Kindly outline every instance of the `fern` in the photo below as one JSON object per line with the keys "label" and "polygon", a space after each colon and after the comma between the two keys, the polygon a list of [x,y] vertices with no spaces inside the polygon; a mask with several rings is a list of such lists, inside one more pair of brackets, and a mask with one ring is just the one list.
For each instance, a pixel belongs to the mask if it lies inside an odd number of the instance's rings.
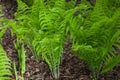
{"label": "fern", "polygon": [[53,37],[48,37],[47,39],[47,37],[40,41],[39,42],[41,43],[37,44],[40,46],[35,48],[39,50],[37,51],[41,51],[42,52],[42,56],[44,60],[48,63],[49,66],[51,71],[52,71],[52,74],[56,79],[59,78],[59,65],[61,61],[62,54],[61,54],[63,50],[63,43],[61,37],[60,39],[58,35],[57,35]]}
{"label": "fern", "polygon": [[[75,0],[72,0],[67,3],[63,0],[46,0],[48,1],[42,0],[34,0],[31,6],[28,5],[29,1],[26,5],[26,2],[22,2],[21,0],[18,0],[18,11],[16,14],[17,22],[11,20],[6,23],[10,26],[12,26],[12,31],[17,34],[18,40],[23,41],[25,42],[36,57],[37,59],[41,55],[43,56],[42,57],[48,64],[52,73],[52,74],[56,79],[59,78],[59,65],[61,61],[62,54],[64,42],[67,35],[70,31],[70,35],[72,42],[73,42],[72,47],[78,57],[86,62],[89,66],[89,67],[93,74],[93,78],[96,80],[99,78],[99,75],[110,70],[111,69],[120,62],[119,59],[120,55],[115,55],[115,48],[113,48],[113,46],[117,48],[119,48],[119,44],[118,46],[120,33],[119,31],[120,27],[120,16],[119,11],[120,13],[119,4],[118,6],[119,2],[117,4],[117,0],[110,0],[110,5],[108,2],[109,0],[98,0],[96,1],[96,5],[94,7],[89,4],[86,0],[81,0],[81,4],[77,5]],[[111,65],[112,62],[114,62],[114,65]],[[115,4],[112,3],[115,2]]]}
{"label": "fern", "polygon": [[[17,34],[18,40],[23,41],[25,42],[36,57],[38,59],[40,55],[42,55],[44,60],[47,62],[54,77],[57,78],[59,77],[59,65],[61,61],[62,53],[63,46],[65,38],[64,31],[65,33],[65,28],[62,24],[61,26],[61,21],[63,20],[63,16],[62,14],[65,10],[65,1],[63,0],[60,1],[58,0],[57,1],[51,0],[44,2],[44,0],[35,0],[32,6],[30,7],[28,6],[20,0],[18,0],[18,12],[16,13],[16,17],[18,21],[19,22],[12,21],[12,20],[7,23],[7,25],[12,26],[12,32]],[[48,46],[51,45],[53,46]],[[46,50],[45,52],[43,51]]]}
{"label": "fern", "polygon": [[[94,7],[93,11],[90,12],[89,16],[85,19],[83,19],[83,23],[85,24],[82,24],[78,27],[74,27],[74,28],[76,31],[77,32],[72,32],[73,28],[70,28],[72,29],[71,32],[74,37],[72,37],[73,41],[75,38],[75,42],[73,44],[73,51],[76,51],[76,55],[78,55],[78,57],[86,62],[89,66],[89,67],[93,74],[93,78],[96,80],[98,80],[100,74],[101,74],[110,70],[120,62],[119,57],[120,59],[120,56],[119,55],[115,55],[115,50],[113,49],[113,45],[117,48],[119,48],[119,39],[120,35],[119,28],[120,27],[119,23],[120,19],[120,14],[119,16],[120,9],[116,7],[116,10],[114,12],[109,9],[107,5],[109,3],[103,0],[97,0],[96,3],[95,7]],[[72,19],[71,24],[73,24],[74,23],[73,19]],[[106,11],[110,12],[110,14],[109,15]],[[114,63],[115,64],[111,65],[113,61]],[[72,22],[73,21],[73,23]]]}
{"label": "fern", "polygon": [[[74,16],[73,14],[81,8],[84,8],[81,10],[88,9],[89,7],[85,5],[86,1],[84,0],[83,4],[84,2],[85,4],[83,5],[75,7],[75,0],[73,0],[68,4],[64,1],[66,0],[55,0],[57,1],[51,0],[46,0],[48,1],[40,0],[34,0],[34,2],[31,7],[27,6],[25,3],[20,0],[18,0],[18,12],[16,13],[16,17],[18,21],[19,22],[9,21],[7,24],[10,26],[12,26],[12,32],[17,34],[18,40],[23,41],[26,43],[36,57],[37,58],[39,58],[39,55],[42,55],[43,59],[47,62],[53,75],[55,78],[59,78],[59,65],[61,61],[62,53],[63,49],[63,45],[68,32],[69,32],[70,29],[68,25],[67,24],[69,20],[70,16],[71,18],[71,22]],[[77,19],[77,23],[81,17],[81,16],[74,18],[74,23]],[[75,26],[79,25],[79,24],[73,23],[72,26],[76,25]],[[72,4],[72,7],[68,7],[71,6]],[[84,12],[83,15],[84,17]],[[75,27],[71,27],[73,28]]]}
{"label": "fern", "polygon": [[14,69],[15,79],[18,80],[18,76],[16,66],[15,62],[14,61],[13,67]]}
{"label": "fern", "polygon": [[11,64],[9,59],[3,49],[1,45],[0,46],[0,80],[10,80],[12,75],[12,74],[10,70],[11,68]]}
{"label": "fern", "polygon": [[25,72],[26,65],[25,62],[25,56],[26,50],[25,52],[24,44],[23,44],[18,41],[14,43],[16,49],[18,53],[19,63],[21,73],[22,77]]}
{"label": "fern", "polygon": [[[61,61],[62,54],[65,35],[64,37],[64,29],[65,29],[64,27],[60,25],[62,18],[61,15],[62,17],[61,13],[65,10],[61,8],[63,8],[65,7],[60,5],[65,3],[64,2],[63,0],[59,1],[51,1],[53,0],[46,2],[41,1],[41,7],[39,8],[40,10],[39,15],[40,31],[39,30],[40,35],[38,35],[33,42],[34,42],[33,45],[34,45],[36,50],[38,54],[38,55],[42,55],[43,59],[47,62],[49,66],[51,71],[52,71],[52,74],[56,79],[59,78],[59,65]],[[49,3],[53,2],[52,3],[52,4]]]}

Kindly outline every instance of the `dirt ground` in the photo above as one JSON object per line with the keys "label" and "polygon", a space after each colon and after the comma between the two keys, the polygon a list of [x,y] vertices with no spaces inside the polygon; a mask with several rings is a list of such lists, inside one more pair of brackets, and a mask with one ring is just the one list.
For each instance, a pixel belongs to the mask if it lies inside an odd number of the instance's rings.
{"label": "dirt ground", "polygon": [[[89,70],[87,65],[82,61],[75,56],[74,53],[70,53],[71,43],[69,39],[67,39],[67,44],[65,44],[63,57],[60,66],[60,76],[59,80],[90,80],[91,76],[91,72]],[[24,75],[25,79],[26,80],[54,80],[52,76],[48,66],[45,61],[40,58],[40,60],[41,61],[37,62],[34,57],[30,51],[27,46],[25,46],[26,50],[26,71]],[[16,62],[17,69],[19,66],[17,65],[19,64],[18,62],[17,51],[15,50],[13,42],[17,39],[16,35],[11,35],[11,30],[10,26],[6,31],[2,39],[2,43],[3,47],[7,53],[9,58],[10,58],[12,62]],[[9,19],[14,19],[14,15],[13,15],[17,10],[17,4],[15,0],[0,0],[0,4],[4,7],[2,9],[4,16],[5,17]],[[118,64],[115,68],[108,72],[102,75],[101,76],[100,80],[120,80],[120,64]],[[15,80],[14,74],[13,75],[13,79],[11,80]],[[20,71],[19,70],[19,69],[16,70]],[[21,76],[20,74],[19,77]],[[66,0],[68,1],[70,0]]]}

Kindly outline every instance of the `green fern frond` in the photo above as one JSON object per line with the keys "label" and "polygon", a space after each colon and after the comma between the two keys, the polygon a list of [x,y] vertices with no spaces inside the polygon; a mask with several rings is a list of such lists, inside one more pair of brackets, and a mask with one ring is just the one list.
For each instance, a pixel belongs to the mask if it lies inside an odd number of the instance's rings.
{"label": "green fern frond", "polygon": [[11,78],[12,74],[10,68],[11,70],[11,64],[9,59],[1,46],[0,44],[0,80],[11,80]]}
{"label": "green fern frond", "polygon": [[116,56],[109,56],[104,63],[105,63],[101,73],[102,74],[106,72],[107,72],[112,69],[117,65],[118,65],[119,62],[120,64],[120,55]]}

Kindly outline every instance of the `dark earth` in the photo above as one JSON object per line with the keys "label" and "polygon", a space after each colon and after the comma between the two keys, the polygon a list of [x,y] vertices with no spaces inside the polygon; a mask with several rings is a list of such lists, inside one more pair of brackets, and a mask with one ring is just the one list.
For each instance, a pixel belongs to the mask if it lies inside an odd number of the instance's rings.
{"label": "dark earth", "polygon": [[[60,78],[57,80],[90,80],[91,76],[91,72],[89,71],[88,67],[84,62],[77,58],[74,54],[70,52],[71,47],[71,43],[68,36],[68,39],[67,37],[66,41],[67,42],[64,47],[64,52],[61,64],[60,65]],[[40,60],[38,63],[35,59],[35,58],[30,51],[27,46],[25,46],[26,52],[26,71],[24,75],[25,80],[54,80],[52,76],[48,66],[45,61],[40,58]],[[13,42],[16,41],[16,37],[17,38],[15,34],[13,35],[11,35],[11,28],[9,27],[4,34],[3,38],[1,43],[3,47],[7,53],[8,56],[12,62],[11,64],[13,65],[13,62],[15,62],[17,67],[17,72],[18,70],[19,77],[21,77],[19,70],[19,65],[18,61],[17,52],[15,49]],[[0,0],[0,4],[2,5],[2,13],[5,15],[1,17],[4,17],[10,19],[15,19],[14,14],[17,10],[17,4],[16,0]],[[118,64],[115,68],[108,72],[102,75],[101,74],[101,78],[98,80],[120,80],[120,64]],[[95,4],[95,0],[89,0],[93,6]],[[15,80],[15,77],[13,72],[12,80]],[[80,3],[80,0],[77,0],[76,5]],[[65,1],[69,1],[71,0],[67,0]]]}

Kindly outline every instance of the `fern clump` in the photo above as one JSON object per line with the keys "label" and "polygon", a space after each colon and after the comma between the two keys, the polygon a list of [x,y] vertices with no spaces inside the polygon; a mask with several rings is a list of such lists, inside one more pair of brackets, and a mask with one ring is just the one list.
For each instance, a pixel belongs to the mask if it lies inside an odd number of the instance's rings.
{"label": "fern clump", "polygon": [[36,47],[37,52],[38,51],[42,51],[39,53],[42,53],[42,58],[48,63],[49,67],[52,72],[52,74],[56,79],[59,78],[59,66],[61,62],[61,59],[63,51],[63,45],[62,38],[58,38],[60,37],[57,35],[53,36],[55,37],[47,37],[43,39],[40,41],[39,40],[39,44],[36,45],[40,45]]}
{"label": "fern clump", "polygon": [[104,0],[97,0],[94,9],[90,13],[86,19],[83,18],[83,20],[79,26],[74,28],[76,31],[77,32],[73,32],[71,29],[71,34],[72,33],[74,37],[71,37],[74,41],[72,48],[73,48],[73,51],[75,51],[77,56],[81,59],[85,61],[88,65],[93,74],[93,78],[96,80],[98,80],[100,74],[101,74],[110,70],[120,62],[119,57],[120,59],[120,55],[116,55],[115,52],[116,51],[114,47],[113,46],[117,47],[115,48],[120,48],[120,44],[119,46],[120,41],[119,36],[120,38],[120,27],[119,23],[120,19],[120,8],[117,7],[116,6],[114,11],[111,11],[107,5],[110,4]]}
{"label": "fern clump", "polygon": [[62,23],[63,17],[62,13],[65,11],[65,1],[63,0],[56,0],[58,1],[50,0],[46,1],[42,0],[34,0],[32,6],[30,6],[30,7],[20,0],[18,0],[18,12],[16,13],[16,17],[17,21],[16,22],[12,20],[10,21],[8,21],[7,25],[12,26],[12,32],[17,34],[17,37],[19,41],[24,41],[28,46],[33,53],[37,59],[38,60],[39,60],[39,56],[43,56],[42,57],[48,64],[53,75],[53,77],[58,78],[59,78],[59,67],[61,60],[63,48],[64,41],[66,36],[66,34],[64,34],[65,30],[64,23]]}

